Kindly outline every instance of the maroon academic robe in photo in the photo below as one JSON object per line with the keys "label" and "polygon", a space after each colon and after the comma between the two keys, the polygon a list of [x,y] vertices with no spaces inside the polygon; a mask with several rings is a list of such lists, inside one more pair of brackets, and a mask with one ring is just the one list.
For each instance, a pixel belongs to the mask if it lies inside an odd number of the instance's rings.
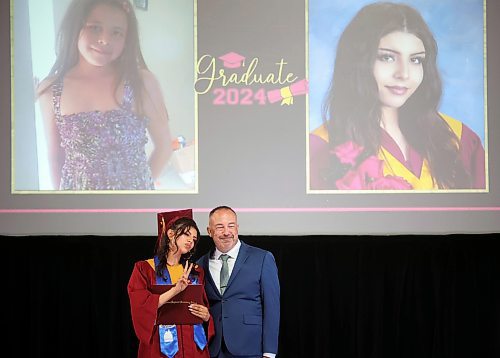
{"label": "maroon academic robe in photo", "polygon": [[[156,323],[159,297],[159,295],[150,292],[150,286],[156,284],[156,276],[153,266],[147,261],[138,261],[135,265],[127,287],[130,301],[132,319],[135,332],[139,340],[138,358],[157,358],[166,357],[160,350],[158,327]],[[211,316],[209,322],[203,324],[207,338],[207,344],[203,350],[199,349],[194,340],[194,333],[192,325],[177,325],[178,342],[179,350],[174,358],[209,358],[208,344],[214,335],[214,326]],[[194,270],[198,272],[200,285],[204,285],[204,270],[198,265]],[[203,304],[208,307],[208,300],[204,291]]]}
{"label": "maroon academic robe in photo", "polygon": [[[396,142],[381,128],[381,146],[387,154],[381,155],[379,152],[379,159],[384,160],[384,175],[390,175],[403,178],[411,185],[413,190],[438,190],[437,186],[433,180],[426,160],[412,147],[408,147],[409,153],[407,161]],[[479,136],[463,123],[445,114],[440,114],[459,139],[459,155],[465,170],[469,173],[471,181],[469,189],[486,189],[485,151]],[[330,168],[332,151],[328,142],[328,132],[324,124],[309,135],[310,163],[310,188],[316,190],[337,190],[336,184],[321,174]]]}

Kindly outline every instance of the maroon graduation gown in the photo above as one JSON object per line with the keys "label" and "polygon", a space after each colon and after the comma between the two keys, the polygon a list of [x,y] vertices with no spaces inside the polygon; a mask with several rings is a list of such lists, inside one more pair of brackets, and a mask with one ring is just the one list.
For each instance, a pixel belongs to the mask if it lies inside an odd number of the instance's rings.
{"label": "maroon graduation gown", "polygon": [[[132,320],[135,332],[139,340],[138,358],[156,358],[167,357],[160,350],[158,327],[156,323],[159,294],[152,294],[149,290],[150,286],[156,284],[156,275],[154,270],[150,264],[146,261],[140,261],[135,263],[127,288],[130,300]],[[193,325],[177,325],[179,351],[174,358],[209,358],[208,343],[202,352],[197,346],[194,340]],[[209,342],[214,335],[214,325],[211,317],[208,324],[204,324],[205,331],[209,330],[207,336],[207,342]],[[198,265],[195,270],[199,272],[199,283],[204,285],[204,270]],[[208,307],[208,299],[204,293],[204,305]]]}

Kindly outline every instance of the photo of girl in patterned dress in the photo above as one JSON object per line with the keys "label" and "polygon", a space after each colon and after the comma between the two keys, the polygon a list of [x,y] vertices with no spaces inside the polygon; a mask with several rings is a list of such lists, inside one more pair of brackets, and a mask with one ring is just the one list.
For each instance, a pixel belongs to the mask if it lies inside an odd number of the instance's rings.
{"label": "photo of girl in patterned dress", "polygon": [[[63,190],[154,190],[154,179],[160,175],[172,152],[167,111],[162,99],[161,89],[155,77],[148,69],[140,48],[137,21],[133,8],[127,0],[75,0],[70,5],[60,28],[58,56],[49,76],[39,84],[39,99],[44,120],[53,188]],[[148,158],[144,147],[148,141],[146,131],[150,135],[154,148]]]}

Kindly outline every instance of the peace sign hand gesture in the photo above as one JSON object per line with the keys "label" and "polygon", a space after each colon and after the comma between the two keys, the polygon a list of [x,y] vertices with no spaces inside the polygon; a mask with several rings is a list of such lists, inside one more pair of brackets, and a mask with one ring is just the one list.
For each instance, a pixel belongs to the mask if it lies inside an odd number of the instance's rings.
{"label": "peace sign hand gesture", "polygon": [[176,290],[176,294],[177,294],[185,290],[189,283],[189,275],[193,267],[193,263],[188,263],[190,262],[186,261],[182,275],[175,285],[174,289]]}

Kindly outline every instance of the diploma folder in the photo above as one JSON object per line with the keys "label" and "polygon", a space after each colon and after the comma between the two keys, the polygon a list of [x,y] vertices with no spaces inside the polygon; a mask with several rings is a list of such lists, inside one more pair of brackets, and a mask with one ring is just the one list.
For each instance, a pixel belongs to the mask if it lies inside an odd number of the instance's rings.
{"label": "diploma folder", "polygon": [[[166,325],[177,324],[186,324],[191,325],[203,323],[202,319],[194,315],[189,311],[188,306],[193,303],[203,304],[203,285],[197,284],[190,284],[183,291],[176,295],[169,301],[159,308],[157,314],[157,323]],[[150,291],[154,294],[162,294],[175,286],[167,284],[168,285],[152,285]]]}

